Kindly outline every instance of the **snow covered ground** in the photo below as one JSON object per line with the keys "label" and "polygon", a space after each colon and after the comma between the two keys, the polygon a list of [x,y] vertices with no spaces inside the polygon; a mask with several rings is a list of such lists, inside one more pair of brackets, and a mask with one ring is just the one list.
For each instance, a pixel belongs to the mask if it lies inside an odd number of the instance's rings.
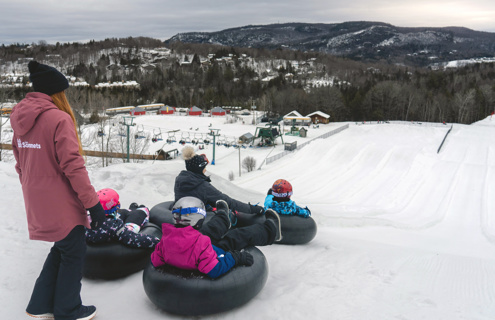
{"label": "snow covered ground", "polygon": [[[438,148],[450,126],[399,123],[373,124],[349,123],[349,129],[325,139],[313,139],[326,132],[341,127],[347,123],[334,123],[309,129],[307,138],[284,136],[284,141],[312,142],[300,150],[269,164],[262,163],[266,157],[284,151],[280,141],[276,149],[256,148],[236,149],[216,146],[216,164],[207,166],[214,185],[236,199],[261,203],[267,190],[276,179],[285,178],[293,184],[295,202],[310,208],[318,225],[318,234],[312,242],[298,246],[276,245],[260,248],[267,258],[270,270],[266,286],[251,302],[235,310],[204,319],[377,319],[386,320],[495,319],[495,167],[495,119],[488,118],[471,125],[455,124],[440,152]],[[31,290],[51,244],[28,240],[23,198],[13,161],[0,162],[0,183],[3,212],[0,239],[0,300],[2,319],[22,319]],[[95,188],[112,187],[120,193],[123,207],[135,201],[151,206],[173,199],[174,177],[185,167],[182,160],[114,164],[104,168],[98,167],[98,160],[88,159],[90,176]],[[83,279],[82,295],[84,303],[97,305],[99,313],[96,319],[171,319],[180,318],[158,310],[148,299],[142,285],[142,271],[123,279],[114,281],[98,281]],[[206,118],[146,116],[135,120],[148,127],[178,128],[207,133],[210,123],[222,134],[236,136],[256,130],[249,121],[227,124],[223,118]],[[256,158],[258,171],[239,173],[239,160],[249,155]],[[174,148],[161,141],[149,145],[150,153],[161,147]],[[213,149],[210,145],[203,150],[211,160]],[[229,172],[234,172],[235,180],[229,181]]]}

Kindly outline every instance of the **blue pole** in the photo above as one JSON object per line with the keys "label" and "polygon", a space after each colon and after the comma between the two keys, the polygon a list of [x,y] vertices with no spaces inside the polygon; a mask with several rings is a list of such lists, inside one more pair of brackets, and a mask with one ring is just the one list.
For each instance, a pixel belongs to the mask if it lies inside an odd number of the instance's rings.
{"label": "blue pole", "polygon": [[213,132],[213,155],[211,164],[214,165],[215,165],[215,148],[216,144],[215,141],[216,136]]}
{"label": "blue pole", "polygon": [[129,143],[130,135],[130,127],[131,126],[127,125],[127,161],[129,164],[130,160],[130,146],[129,148],[130,141]]}

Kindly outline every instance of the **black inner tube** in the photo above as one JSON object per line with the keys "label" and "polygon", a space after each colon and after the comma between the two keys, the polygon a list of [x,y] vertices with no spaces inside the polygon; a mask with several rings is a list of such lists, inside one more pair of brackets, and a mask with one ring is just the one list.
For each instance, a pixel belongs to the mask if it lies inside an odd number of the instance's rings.
{"label": "black inner tube", "polygon": [[212,279],[198,271],[184,270],[168,265],[154,269],[150,261],[143,272],[143,283],[146,294],[155,305],[167,312],[178,315],[197,316],[213,314],[230,310],[245,304],[257,295],[265,285],[268,275],[268,265],[265,257],[261,251],[253,246],[245,249],[253,255],[254,261],[252,266],[240,266],[234,268],[224,275],[216,279]]}
{"label": "black inner tube", "polygon": [[[117,242],[110,242],[99,244],[87,244],[87,250],[83,267],[83,276],[87,278],[111,280],[121,278],[144,269],[149,260],[154,248],[135,248],[129,247]],[[146,223],[139,233],[142,233],[161,238],[161,228],[156,225],[151,223]]]}

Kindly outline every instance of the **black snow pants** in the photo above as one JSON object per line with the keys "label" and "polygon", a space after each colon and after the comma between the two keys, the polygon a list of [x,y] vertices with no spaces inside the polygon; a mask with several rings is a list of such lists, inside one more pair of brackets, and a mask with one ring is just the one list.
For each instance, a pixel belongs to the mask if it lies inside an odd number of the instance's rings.
{"label": "black snow pants", "polygon": [[273,244],[276,234],[276,229],[274,225],[267,221],[261,223],[233,229],[229,229],[229,223],[227,215],[221,212],[217,212],[207,223],[203,224],[199,231],[206,236],[210,237],[212,244],[226,251],[240,250],[250,246],[263,246]]}
{"label": "black snow pants", "polygon": [[25,312],[33,314],[53,313],[56,319],[75,319],[77,313],[81,305],[81,297],[80,297],[83,262],[86,251],[85,230],[83,225],[78,225],[62,240],[55,242],[49,253],[34,287],[31,298]]}

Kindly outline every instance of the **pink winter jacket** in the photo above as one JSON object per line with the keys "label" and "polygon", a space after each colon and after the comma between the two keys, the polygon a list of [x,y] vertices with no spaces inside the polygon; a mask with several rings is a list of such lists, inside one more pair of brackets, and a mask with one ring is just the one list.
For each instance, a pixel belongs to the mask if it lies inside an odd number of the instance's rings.
{"label": "pink winter jacket", "polygon": [[171,224],[162,223],[162,237],[151,256],[151,261],[154,267],[158,267],[167,264],[183,269],[190,270],[198,270],[205,274],[209,273],[218,263],[217,255],[211,244],[211,239],[190,226],[178,228]]}
{"label": "pink winter jacket", "polygon": [[37,92],[27,93],[25,98],[13,108],[10,119],[14,134],[12,142],[13,152],[17,162],[15,168],[19,176],[23,192],[30,239],[54,242],[61,240],[77,225],[89,226],[86,209],[95,206],[99,200],[95,191],[90,182],[83,158],[78,151],[78,142],[74,129],[74,124],[70,116],[56,107],[50,96]]}

